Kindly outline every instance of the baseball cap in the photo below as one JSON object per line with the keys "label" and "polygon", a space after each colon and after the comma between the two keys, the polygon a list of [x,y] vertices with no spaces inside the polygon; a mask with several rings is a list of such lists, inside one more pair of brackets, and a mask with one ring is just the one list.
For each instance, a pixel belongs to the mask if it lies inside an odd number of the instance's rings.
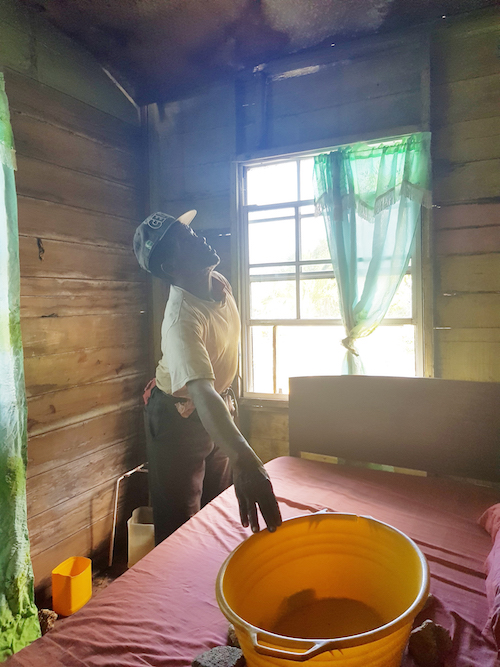
{"label": "baseball cap", "polygon": [[176,218],[162,212],[157,212],[151,215],[147,218],[138,226],[134,235],[133,244],[134,251],[140,267],[151,273],[150,262],[153,252],[174,222],[180,222],[188,226],[196,216],[197,210],[191,210]]}

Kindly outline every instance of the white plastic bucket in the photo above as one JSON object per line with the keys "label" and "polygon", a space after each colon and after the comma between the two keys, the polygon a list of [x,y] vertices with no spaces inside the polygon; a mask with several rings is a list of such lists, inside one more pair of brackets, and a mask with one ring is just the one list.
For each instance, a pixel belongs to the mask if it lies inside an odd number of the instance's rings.
{"label": "white plastic bucket", "polygon": [[152,507],[138,507],[132,513],[131,518],[127,521],[128,531],[128,567],[130,568],[154,548],[155,544],[154,535],[153,512]]}

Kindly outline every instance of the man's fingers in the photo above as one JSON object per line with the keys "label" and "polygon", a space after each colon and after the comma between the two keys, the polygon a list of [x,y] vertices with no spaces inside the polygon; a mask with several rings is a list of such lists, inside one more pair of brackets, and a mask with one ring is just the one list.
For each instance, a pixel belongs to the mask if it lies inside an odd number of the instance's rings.
{"label": "man's fingers", "polygon": [[259,526],[256,503],[249,501],[249,517],[251,529],[255,533],[259,532]]}
{"label": "man's fingers", "polygon": [[239,507],[240,519],[243,527],[247,528],[249,524],[248,515],[248,507],[246,499],[244,496],[237,494],[237,498]]}
{"label": "man's fingers", "polygon": [[271,489],[269,493],[262,503],[259,503],[260,510],[268,528],[272,533],[282,523],[282,519],[279,506]]}

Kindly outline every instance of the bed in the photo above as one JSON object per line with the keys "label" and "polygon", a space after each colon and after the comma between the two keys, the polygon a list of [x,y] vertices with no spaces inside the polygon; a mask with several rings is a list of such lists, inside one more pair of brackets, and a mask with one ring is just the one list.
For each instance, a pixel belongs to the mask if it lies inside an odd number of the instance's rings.
{"label": "bed", "polygon": [[[500,385],[427,379],[321,377],[292,379],[290,391],[290,457],[275,459],[267,465],[284,519],[325,509],[371,516],[397,527],[414,539],[427,557],[431,573],[431,598],[415,623],[430,618],[450,629],[454,646],[446,662],[447,667],[499,667],[495,634],[495,591],[500,590],[500,538],[493,543],[491,538],[500,527],[499,454],[500,415]],[[228,553],[250,534],[240,525],[233,489],[227,490],[73,616],[58,623],[55,629],[8,661],[8,666],[95,667],[186,667],[201,652],[226,642],[228,624],[215,602],[215,578]],[[301,453],[378,464],[378,469],[300,458]],[[429,476],[410,475],[379,469],[381,465],[429,470]],[[491,486],[478,485],[455,477],[487,480]],[[404,655],[403,667],[413,667],[412,657]]]}

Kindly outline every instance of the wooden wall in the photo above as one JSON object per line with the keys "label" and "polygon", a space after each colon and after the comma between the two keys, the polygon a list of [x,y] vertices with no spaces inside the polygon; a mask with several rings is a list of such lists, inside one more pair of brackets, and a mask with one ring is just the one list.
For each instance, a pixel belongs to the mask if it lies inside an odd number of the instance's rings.
{"label": "wooden wall", "polygon": [[[500,312],[499,141],[500,105],[498,42],[500,22],[497,10],[441,21],[421,31],[412,30],[319,49],[268,64],[260,73],[239,76],[237,81],[214,86],[190,98],[166,106],[164,116],[151,118],[150,129],[156,135],[156,168],[151,181],[158,194],[157,206],[175,215],[193,207],[200,210],[193,227],[203,229],[226,227],[229,234],[235,218],[230,203],[234,186],[232,161],[238,156],[253,157],[257,151],[278,154],[291,148],[304,150],[375,137],[382,137],[429,126],[433,133],[434,203],[441,207],[433,209],[431,249],[427,249],[429,264],[434,263],[434,346],[435,376],[449,378],[500,381]],[[242,406],[242,425],[254,448],[267,460],[287,451],[287,408],[255,402]]]}
{"label": "wooden wall", "polygon": [[435,314],[436,374],[446,378],[500,382],[500,60],[499,55],[500,15],[498,11],[493,15],[487,14],[441,28],[435,35],[432,54],[432,111],[434,187],[434,203],[439,207],[434,210],[435,232],[436,286]]}
{"label": "wooden wall", "polygon": [[144,184],[140,177],[142,160],[141,131],[138,111],[89,55],[34,14],[26,13],[20,4],[9,0],[0,7],[0,66],[4,70],[17,152],[16,186],[18,192],[22,322],[28,414],[28,511],[32,558],[37,586],[45,584],[52,568],[69,556],[88,555],[109,542],[114,482],[119,475],[144,461],[141,391],[148,378],[148,313],[146,276],[139,269],[131,248],[133,233],[144,212]]}

